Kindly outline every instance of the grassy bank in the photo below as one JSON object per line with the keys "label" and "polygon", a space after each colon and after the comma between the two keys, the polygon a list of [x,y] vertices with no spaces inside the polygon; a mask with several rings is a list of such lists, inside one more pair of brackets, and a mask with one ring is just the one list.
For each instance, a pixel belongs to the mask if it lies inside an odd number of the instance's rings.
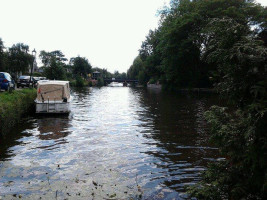
{"label": "grassy bank", "polygon": [[14,91],[10,93],[6,92],[0,93],[0,134],[5,134],[9,132],[21,119],[22,117],[32,111],[34,104],[34,100],[36,97],[36,90],[34,89],[22,89],[24,90]]}

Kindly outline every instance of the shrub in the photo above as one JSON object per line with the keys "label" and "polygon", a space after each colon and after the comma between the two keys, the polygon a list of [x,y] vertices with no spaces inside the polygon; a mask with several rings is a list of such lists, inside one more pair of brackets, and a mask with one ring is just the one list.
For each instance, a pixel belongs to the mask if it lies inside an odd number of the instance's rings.
{"label": "shrub", "polygon": [[213,106],[210,110],[205,113],[205,117],[208,121],[211,127],[211,140],[218,146],[221,153],[226,159],[210,164],[208,169],[203,174],[201,182],[195,186],[191,188],[191,195],[200,199],[266,199],[267,195],[267,183],[266,170],[267,166],[266,161],[266,145],[267,143],[265,131],[267,127],[266,124],[267,116],[266,112],[261,115],[257,115],[239,110],[233,113],[224,108],[216,106]]}
{"label": "shrub", "polygon": [[76,85],[74,86],[79,87],[84,87],[85,84],[84,81],[81,76],[77,76],[76,79]]}
{"label": "shrub", "polygon": [[69,80],[70,86],[76,86],[76,81],[74,80]]}

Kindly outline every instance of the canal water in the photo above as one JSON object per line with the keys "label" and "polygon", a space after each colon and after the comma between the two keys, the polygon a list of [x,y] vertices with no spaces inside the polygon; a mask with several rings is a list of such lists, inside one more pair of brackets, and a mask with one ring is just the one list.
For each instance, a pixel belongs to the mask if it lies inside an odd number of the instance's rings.
{"label": "canal water", "polygon": [[33,116],[26,119],[10,134],[0,140],[0,198],[5,199],[13,199],[17,198],[28,199],[186,199],[185,187],[199,181],[201,172],[206,169],[207,163],[218,158],[218,150],[208,143],[207,126],[202,114],[211,106],[217,103],[217,99],[213,96],[193,96],[182,94],[164,93],[157,90],[151,90],[122,87],[105,87],[101,88],[86,88],[79,90],[73,89],[72,94],[71,113],[67,116]]}

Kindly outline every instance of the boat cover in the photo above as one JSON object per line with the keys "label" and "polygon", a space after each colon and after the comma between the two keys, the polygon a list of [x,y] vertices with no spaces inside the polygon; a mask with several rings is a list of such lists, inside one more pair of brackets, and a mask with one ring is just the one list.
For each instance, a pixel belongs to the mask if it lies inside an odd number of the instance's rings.
{"label": "boat cover", "polygon": [[68,100],[70,97],[70,93],[69,82],[67,81],[40,81],[38,82],[37,91],[37,98],[36,100],[40,102],[49,101],[63,101],[63,99],[64,99]]}

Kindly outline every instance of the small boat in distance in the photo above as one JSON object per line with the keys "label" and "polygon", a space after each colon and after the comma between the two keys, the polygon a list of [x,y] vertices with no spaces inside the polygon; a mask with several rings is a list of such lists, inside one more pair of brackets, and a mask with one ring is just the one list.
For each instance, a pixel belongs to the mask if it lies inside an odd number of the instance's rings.
{"label": "small boat in distance", "polygon": [[44,81],[38,81],[37,86],[37,97],[35,101],[36,105],[36,113],[69,113],[70,111],[69,105],[70,103],[70,90],[69,81],[58,81],[56,80],[52,81],[46,80],[42,80]]}

